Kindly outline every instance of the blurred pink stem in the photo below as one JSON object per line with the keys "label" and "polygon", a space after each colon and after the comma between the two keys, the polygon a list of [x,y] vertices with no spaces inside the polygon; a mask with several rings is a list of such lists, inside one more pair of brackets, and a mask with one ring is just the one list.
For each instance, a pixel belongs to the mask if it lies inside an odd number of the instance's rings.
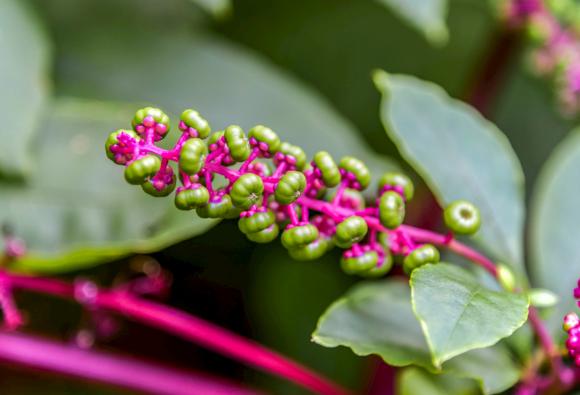
{"label": "blurred pink stem", "polygon": [[52,295],[77,301],[91,307],[115,312],[135,321],[160,329],[259,369],[282,377],[316,393],[327,395],[343,395],[349,393],[344,389],[300,365],[256,343],[179,310],[153,302],[140,299],[126,292],[102,290],[98,289],[91,283],[81,283],[76,286],[60,280],[54,279],[13,274],[2,270],[0,279],[11,288]]}
{"label": "blurred pink stem", "polygon": [[32,368],[100,382],[153,394],[180,395],[203,395],[207,394],[222,395],[243,395],[258,394],[258,391],[247,389],[221,379],[203,375],[190,371],[185,372],[140,361],[119,355],[83,349],[21,334],[0,332],[0,360]]}

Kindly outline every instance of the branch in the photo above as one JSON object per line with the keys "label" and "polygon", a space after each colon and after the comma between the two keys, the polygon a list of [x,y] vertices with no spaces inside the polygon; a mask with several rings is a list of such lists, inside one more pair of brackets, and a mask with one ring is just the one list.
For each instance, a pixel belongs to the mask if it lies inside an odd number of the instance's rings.
{"label": "branch", "polygon": [[0,271],[0,279],[14,289],[19,289],[37,293],[47,294],[67,299],[74,299],[80,303],[91,307],[117,313],[137,322],[157,328],[214,351],[237,360],[245,364],[282,377],[316,393],[327,395],[344,395],[349,392],[306,368],[256,343],[179,310],[150,301],[143,300],[133,296],[127,292],[116,290],[111,291],[98,289],[93,283],[83,282],[73,285],[61,280],[13,274],[5,271]]}
{"label": "branch", "polygon": [[260,394],[257,390],[243,388],[236,384],[220,379],[190,371],[181,371],[148,363],[123,356],[91,350],[85,350],[51,341],[20,334],[0,332],[0,360],[12,363],[17,363],[27,367],[99,382],[154,394],[181,395],[241,395]]}

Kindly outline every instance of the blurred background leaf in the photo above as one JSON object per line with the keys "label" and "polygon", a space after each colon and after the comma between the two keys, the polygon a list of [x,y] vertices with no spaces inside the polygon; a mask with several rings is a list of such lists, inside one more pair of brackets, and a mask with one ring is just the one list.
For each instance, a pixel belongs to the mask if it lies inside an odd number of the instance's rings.
{"label": "blurred background leaf", "polygon": [[580,194],[580,129],[575,129],[555,150],[543,169],[534,193],[530,229],[530,247],[532,275],[535,283],[552,291],[558,296],[559,300],[550,316],[551,327],[556,335],[562,338],[565,334],[561,328],[563,316],[577,309],[573,294],[580,272],[578,264],[580,260],[580,252],[578,248],[578,227],[580,223],[580,206],[577,199]]}
{"label": "blurred background leaf", "polygon": [[445,21],[447,10],[447,0],[377,0],[386,6],[391,8],[394,12],[398,14],[412,26],[423,33],[429,41],[435,44],[444,44],[448,38],[448,32]]}
{"label": "blurred background leaf", "polygon": [[39,124],[39,117],[49,89],[49,70],[51,47],[37,19],[26,2],[15,0],[5,0],[0,3],[0,115],[2,121],[0,128],[0,175],[13,177],[21,176],[31,171],[32,161],[29,144]]}
{"label": "blurred background leaf", "polygon": [[77,269],[134,252],[152,252],[198,234],[210,228],[215,222],[197,218],[194,214],[185,215],[166,201],[149,197],[138,187],[127,186],[120,167],[103,160],[103,136],[108,131],[127,125],[133,111],[134,106],[69,99],[59,99],[47,108],[42,123],[44,127],[35,140],[34,157],[39,165],[30,176],[26,183],[0,183],[2,190],[0,197],[0,219],[12,227],[15,233],[26,242],[29,253],[19,263],[20,268],[36,271],[55,272]]}

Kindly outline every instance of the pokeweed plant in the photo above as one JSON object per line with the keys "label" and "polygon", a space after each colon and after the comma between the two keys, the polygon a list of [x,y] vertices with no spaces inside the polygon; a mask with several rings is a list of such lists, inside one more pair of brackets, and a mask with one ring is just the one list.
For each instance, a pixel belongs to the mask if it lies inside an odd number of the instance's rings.
{"label": "pokeweed plant", "polygon": [[[367,199],[360,193],[371,185],[371,173],[362,160],[346,156],[337,161],[326,151],[318,151],[309,162],[301,147],[280,140],[274,130],[262,125],[253,126],[246,135],[240,126],[232,125],[212,133],[209,122],[193,109],[184,110],[177,125],[181,135],[173,147],[165,150],[157,145],[170,131],[170,118],[159,108],[147,107],[137,111],[129,129],[119,129],[110,134],[105,144],[106,154],[114,163],[124,166],[125,180],[155,197],[174,196],[174,205],[182,211],[194,211],[202,218],[238,219],[239,230],[255,243],[270,243],[280,237],[281,243],[295,260],[316,260],[336,246],[342,250],[340,265],[344,272],[368,278],[384,277],[392,271],[395,261],[403,266],[390,279],[362,285],[337,302],[322,316],[312,340],[325,346],[347,345],[360,355],[379,354],[387,362],[397,366],[415,364],[433,372],[475,378],[484,393],[501,392],[515,385],[517,394],[564,393],[576,385],[575,371],[565,364],[555,343],[529,299],[544,292],[529,289],[523,273],[504,264],[498,264],[457,238],[475,234],[486,219],[476,205],[464,199],[456,199],[446,206],[442,216],[449,232],[441,233],[404,224],[406,205],[414,196],[414,186],[410,178],[400,172],[388,172],[379,177],[376,197]],[[528,320],[540,346],[539,355],[523,374],[515,371],[501,339],[510,338]],[[441,262],[441,248],[454,252],[485,270],[498,283],[495,288],[486,286],[469,270]],[[381,72],[375,75],[375,83],[396,97],[406,96],[397,91],[408,89],[407,96],[421,96],[423,92],[412,91],[414,82]],[[465,114],[453,108],[448,115],[466,123]],[[402,273],[410,276],[411,296],[400,280]],[[422,119],[417,115],[412,126],[420,132]],[[397,313],[390,317],[383,316],[390,307]],[[397,335],[390,333],[394,324],[399,327]],[[482,364],[497,363],[496,370]],[[387,107],[398,105],[387,100]]]}

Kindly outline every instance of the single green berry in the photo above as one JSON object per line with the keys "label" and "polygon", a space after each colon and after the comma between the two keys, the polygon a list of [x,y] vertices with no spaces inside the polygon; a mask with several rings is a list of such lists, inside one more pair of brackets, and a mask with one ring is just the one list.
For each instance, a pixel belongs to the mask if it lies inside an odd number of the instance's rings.
{"label": "single green berry", "polygon": [[138,125],[144,124],[145,118],[150,117],[153,119],[156,124],[165,125],[165,131],[160,134],[165,134],[169,130],[170,126],[170,119],[161,109],[157,108],[149,107],[144,108],[140,109],[136,112],[134,117],[132,121],[132,126],[137,132],[141,133],[138,127]]}
{"label": "single green berry", "polygon": [[448,228],[452,230],[455,233],[465,235],[473,234],[477,232],[481,224],[481,217],[478,208],[470,202],[463,200],[458,200],[453,202],[444,209],[444,220]]}
{"label": "single green berry", "polygon": [[361,274],[366,272],[377,266],[378,260],[378,255],[376,251],[366,251],[360,255],[354,256],[348,256],[347,254],[343,254],[340,263],[343,271],[348,274]]}
{"label": "single green berry", "polygon": [[232,201],[229,195],[226,194],[213,201],[208,202],[207,205],[197,208],[196,211],[199,217],[204,218],[223,218],[229,213],[232,208]]}
{"label": "single green berry", "polygon": [[306,178],[302,172],[294,171],[287,171],[280,179],[275,189],[275,197],[276,201],[282,204],[287,205],[292,203],[298,199],[304,191],[306,184]]}
{"label": "single green berry", "polygon": [[392,269],[393,265],[393,259],[391,254],[387,252],[384,258],[383,257],[383,262],[379,265],[378,263],[372,268],[366,271],[360,273],[360,275],[366,278],[377,278],[382,277],[388,273]]}
{"label": "single green berry", "polygon": [[253,205],[257,205],[260,203],[264,189],[262,178],[255,174],[251,173],[247,173],[240,176],[233,184],[230,193],[233,204],[237,207],[244,210],[250,209]]}
{"label": "single green berry", "polygon": [[284,247],[290,249],[301,247],[313,242],[319,237],[319,233],[317,228],[311,224],[306,224],[304,225],[300,225],[285,229],[282,234],[281,240]]}
{"label": "single green berry", "polygon": [[350,248],[354,244],[363,240],[366,235],[368,230],[368,226],[365,220],[359,216],[352,216],[347,218],[337,225],[336,229],[335,238],[336,245],[342,248]]}
{"label": "single green berry", "polygon": [[275,214],[270,210],[262,212],[257,212],[247,217],[243,217],[239,219],[238,225],[239,229],[245,234],[259,232],[268,228],[275,222]]}
{"label": "single green berry", "polygon": [[338,167],[329,153],[325,151],[319,151],[314,155],[313,159],[313,163],[320,171],[322,179],[325,185],[330,188],[337,186],[341,180],[341,176],[340,171]]}
{"label": "single green berry", "polygon": [[170,183],[165,184],[162,189],[158,190],[154,185],[154,181],[150,180],[145,181],[141,186],[144,191],[148,194],[155,197],[165,197],[172,193],[175,189],[176,185],[176,179],[174,175],[173,175]]}
{"label": "single green berry", "polygon": [[182,189],[176,193],[174,202],[176,207],[181,210],[190,210],[202,207],[209,203],[209,192],[203,185],[198,185],[194,188],[188,189]]}
{"label": "single green berry", "polygon": [[191,138],[184,143],[181,149],[179,159],[179,169],[189,175],[197,174],[202,169],[205,164],[205,160],[208,152],[206,144],[200,138]]}
{"label": "single green berry", "polygon": [[106,141],[105,146],[106,154],[109,159],[114,162],[120,164],[124,163],[118,163],[116,156],[111,150],[111,146],[119,144],[119,135],[124,134],[128,135],[132,138],[137,142],[140,140],[139,136],[135,132],[131,130],[119,129],[109,135]]}
{"label": "single green berry", "polygon": [[386,191],[381,196],[379,200],[379,218],[382,225],[390,229],[394,229],[401,225],[405,216],[405,203],[401,195],[394,191]]}
{"label": "single green berry", "polygon": [[497,273],[497,277],[500,284],[505,290],[511,292],[515,289],[516,285],[516,279],[512,271],[504,264],[499,263],[496,267]]}
{"label": "single green berry", "polygon": [[250,129],[248,135],[249,139],[255,139],[259,145],[264,144],[267,146],[267,151],[271,154],[275,154],[278,150],[280,146],[280,140],[276,133],[269,128],[262,125],[257,125]]}
{"label": "single green berry", "polygon": [[426,264],[430,263],[434,264],[439,262],[440,258],[439,250],[430,244],[426,244],[413,250],[410,254],[406,256],[403,262],[403,268],[406,273],[409,274],[415,269]]}
{"label": "single green berry", "polygon": [[130,163],[125,169],[124,175],[127,182],[134,185],[141,185],[150,178],[154,176],[159,170],[161,165],[161,161],[157,156],[151,155],[147,155]]}
{"label": "single green berry", "polygon": [[307,163],[307,157],[304,151],[299,147],[286,142],[282,142],[279,147],[279,152],[287,156],[294,158],[295,162],[295,165],[298,170],[303,170]]}
{"label": "single green berry", "polygon": [[258,243],[268,243],[272,241],[277,237],[279,233],[279,226],[275,223],[269,227],[259,232],[246,234],[246,237],[251,241]]}
{"label": "single green berry", "polygon": [[371,180],[371,174],[368,168],[363,162],[356,158],[349,156],[344,156],[339,163],[339,167],[345,171],[354,175],[359,185],[361,190],[367,188]]}
{"label": "single green berry", "polygon": [[319,258],[325,254],[330,248],[332,243],[330,239],[321,235],[319,238],[312,242],[303,246],[289,249],[289,254],[293,259],[301,261],[315,260]]}
{"label": "single green berry", "polygon": [[226,143],[230,151],[230,156],[236,161],[240,162],[245,160],[250,156],[251,148],[249,142],[243,130],[240,126],[235,125],[231,125],[226,128],[224,132]]}
{"label": "single green berry", "polygon": [[196,130],[199,138],[204,139],[210,134],[211,130],[210,126],[208,121],[202,117],[197,111],[190,109],[186,109],[181,115],[180,120],[188,127],[192,128]]}
{"label": "single green berry", "polygon": [[219,131],[212,133],[207,141],[208,146],[210,146],[214,144],[217,144],[220,139],[224,136],[224,131]]}
{"label": "single green berry", "polygon": [[378,183],[379,193],[386,187],[388,187],[396,190],[400,190],[403,194],[406,201],[410,201],[414,195],[414,186],[412,182],[408,177],[403,174],[395,172],[387,172],[381,176]]}

